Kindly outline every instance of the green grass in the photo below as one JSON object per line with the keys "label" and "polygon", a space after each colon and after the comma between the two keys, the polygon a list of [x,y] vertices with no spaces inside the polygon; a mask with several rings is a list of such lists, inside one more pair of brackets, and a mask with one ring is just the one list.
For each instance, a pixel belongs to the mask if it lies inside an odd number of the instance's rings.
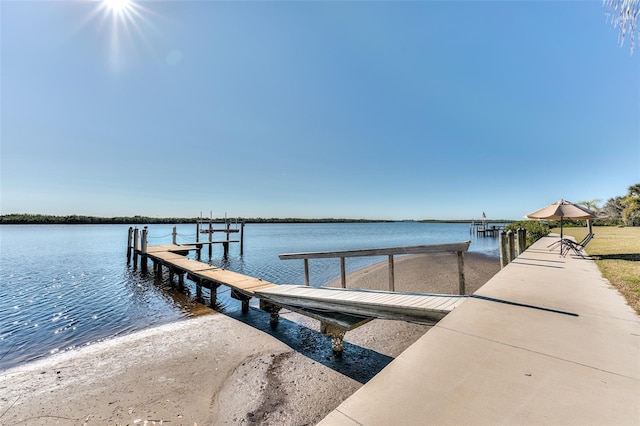
{"label": "green grass", "polygon": [[[640,315],[640,227],[593,227],[594,237],[584,249],[593,259],[605,278],[616,287],[635,311]],[[587,234],[587,228],[564,228],[563,232],[565,236],[572,236],[578,241],[582,240]],[[559,228],[551,231],[559,234]]]}

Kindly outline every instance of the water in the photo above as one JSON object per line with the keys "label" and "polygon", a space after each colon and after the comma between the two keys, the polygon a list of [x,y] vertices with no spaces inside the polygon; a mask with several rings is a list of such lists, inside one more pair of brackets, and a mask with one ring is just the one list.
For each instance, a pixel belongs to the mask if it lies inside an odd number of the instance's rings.
{"label": "water", "polygon": [[[0,229],[0,371],[5,369],[55,353],[79,347],[138,330],[190,317],[202,312],[205,307],[196,301],[194,288],[185,295],[173,290],[165,280],[154,280],[153,274],[143,276],[126,263],[127,225],[2,225]],[[439,224],[408,222],[389,223],[325,224],[247,224],[244,231],[244,256],[239,256],[239,244],[231,244],[228,259],[222,260],[222,245],[214,245],[212,260],[208,258],[207,247],[203,248],[203,260],[214,265],[279,284],[304,284],[303,260],[279,260],[278,255],[284,253],[433,244],[473,240],[469,250],[498,257],[497,239],[491,238],[477,238],[470,234],[469,224]],[[310,260],[310,285],[319,286],[340,275],[339,259]],[[149,228],[149,245],[171,243],[172,226],[152,224]],[[230,298],[228,289],[220,287],[218,291],[219,309],[230,314],[240,310],[240,303]],[[195,242],[195,225],[177,225],[178,243]],[[352,271],[387,258],[347,258],[346,271]],[[215,240],[224,238],[221,233],[215,233]],[[231,234],[231,239],[236,239],[240,234]]]}

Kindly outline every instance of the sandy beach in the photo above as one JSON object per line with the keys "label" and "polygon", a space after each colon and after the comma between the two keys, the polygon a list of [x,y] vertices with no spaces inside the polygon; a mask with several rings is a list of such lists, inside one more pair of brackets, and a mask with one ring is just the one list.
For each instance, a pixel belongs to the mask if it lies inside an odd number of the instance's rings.
{"label": "sandy beach", "polygon": [[[234,424],[309,425],[317,423],[428,330],[428,326],[398,321],[374,320],[346,334],[344,352],[340,357],[332,354],[330,340],[319,334],[319,322],[288,311],[282,311],[280,322],[275,328],[270,327],[268,314],[253,307],[248,314],[222,314],[213,311],[198,317],[139,332],[56,355],[0,373],[0,425],[217,425]],[[456,293],[458,286],[457,260],[454,254],[398,257],[395,261],[396,291]],[[465,256],[465,271],[468,294],[475,291],[499,271],[499,260],[468,252]],[[380,263],[347,275],[347,287],[386,290],[388,285],[387,263]],[[339,286],[337,279],[327,285]]]}

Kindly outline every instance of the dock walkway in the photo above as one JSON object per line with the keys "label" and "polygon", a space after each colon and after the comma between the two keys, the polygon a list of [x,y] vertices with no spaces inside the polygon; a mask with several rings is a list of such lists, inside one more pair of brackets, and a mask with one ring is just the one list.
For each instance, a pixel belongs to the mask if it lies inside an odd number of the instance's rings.
{"label": "dock walkway", "polygon": [[366,425],[469,424],[640,425],[640,318],[626,303],[623,297],[603,278],[593,261],[577,256],[563,256],[546,248],[555,238],[545,236],[497,274],[471,297],[447,316],[324,419],[319,425]]}
{"label": "dock walkway", "polygon": [[[200,300],[203,287],[210,289],[210,306],[214,305],[216,301],[217,288],[222,285],[231,288],[231,297],[242,301],[242,312],[248,312],[250,298],[259,298],[260,308],[271,315],[270,321],[273,325],[278,322],[280,309],[285,308],[321,321],[321,332],[332,339],[332,349],[339,353],[343,348],[343,340],[345,333],[375,318],[411,321],[433,325],[463,302],[468,296],[410,293],[337,288],[315,288],[297,285],[280,285],[217,267],[185,256],[189,251],[200,251],[198,244],[188,245],[166,244],[146,247],[143,268],[147,258],[153,262],[153,270],[161,277],[163,266],[169,270],[170,282],[177,274],[179,286],[183,288],[185,276],[196,283],[196,295]],[[446,246],[447,249],[466,250],[468,243]],[[437,244],[433,249],[441,251],[443,247]],[[420,246],[421,250],[429,249],[429,246]]]}

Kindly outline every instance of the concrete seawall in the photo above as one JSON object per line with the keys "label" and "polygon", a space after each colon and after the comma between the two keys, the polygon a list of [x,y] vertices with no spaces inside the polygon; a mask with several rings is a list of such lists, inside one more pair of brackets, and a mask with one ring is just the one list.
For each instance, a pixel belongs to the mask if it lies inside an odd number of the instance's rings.
{"label": "concrete seawall", "polygon": [[640,318],[626,303],[624,299],[601,275],[593,261],[570,254],[564,257],[546,247],[558,238],[547,237],[540,240],[486,283],[475,295],[481,297],[468,300],[452,312],[323,420],[320,425],[511,424],[595,424],[640,425]]}

